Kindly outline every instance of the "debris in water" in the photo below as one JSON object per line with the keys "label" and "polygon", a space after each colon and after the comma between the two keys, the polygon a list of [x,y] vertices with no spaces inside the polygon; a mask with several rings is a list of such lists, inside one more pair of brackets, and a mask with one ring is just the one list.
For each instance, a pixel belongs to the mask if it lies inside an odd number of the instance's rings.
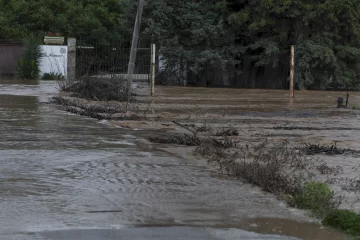
{"label": "debris in water", "polygon": [[319,145],[321,144],[314,144],[304,143],[303,145],[296,148],[297,149],[305,152],[306,154],[311,155],[324,153],[330,155],[336,155],[347,154],[351,154],[357,152],[354,150],[337,148],[336,143],[335,144],[330,146],[330,147]]}

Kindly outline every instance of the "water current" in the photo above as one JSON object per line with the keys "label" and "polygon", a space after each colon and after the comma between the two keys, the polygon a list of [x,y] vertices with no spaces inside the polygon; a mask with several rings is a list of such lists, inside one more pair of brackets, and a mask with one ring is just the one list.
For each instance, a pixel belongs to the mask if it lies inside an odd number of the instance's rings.
{"label": "water current", "polygon": [[343,235],[327,229],[323,229],[320,225],[306,222],[307,217],[301,212],[287,207],[273,196],[247,184],[218,176],[216,170],[202,161],[177,157],[148,144],[143,140],[143,136],[151,133],[111,127],[105,122],[66,113],[58,107],[48,103],[49,98],[58,92],[56,83],[49,81],[24,82],[15,80],[0,80],[0,239],[195,239],[344,239]]}

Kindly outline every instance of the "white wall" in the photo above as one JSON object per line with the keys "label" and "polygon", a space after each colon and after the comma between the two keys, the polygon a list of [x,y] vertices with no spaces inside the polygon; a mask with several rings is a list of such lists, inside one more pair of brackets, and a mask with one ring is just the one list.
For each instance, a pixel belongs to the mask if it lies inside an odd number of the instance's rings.
{"label": "white wall", "polygon": [[61,73],[66,79],[67,75],[67,54],[68,48],[69,47],[65,46],[42,45],[41,44],[42,51],[44,55],[40,62],[40,74],[42,77],[44,73],[51,73],[49,72]]}

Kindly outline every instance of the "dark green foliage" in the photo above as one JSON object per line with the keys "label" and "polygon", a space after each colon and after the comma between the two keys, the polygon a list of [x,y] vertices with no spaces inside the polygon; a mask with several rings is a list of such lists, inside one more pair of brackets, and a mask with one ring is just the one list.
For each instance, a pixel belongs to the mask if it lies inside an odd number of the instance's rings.
{"label": "dark green foliage", "polygon": [[270,64],[276,67],[288,69],[289,65],[289,44],[296,44],[296,82],[300,88],[312,88],[323,89],[329,86],[354,86],[359,83],[360,44],[360,2],[356,0],[348,0],[340,1],[336,0],[316,1],[305,0],[253,1],[242,1],[228,0],[228,9],[232,12],[229,16],[229,22],[234,28],[243,44],[248,47],[247,54],[251,56],[255,66],[265,66]]}
{"label": "dark green foliage", "polygon": [[229,64],[233,64],[236,59],[231,55],[237,55],[237,50],[233,40],[234,36],[225,25],[221,12],[217,11],[215,0],[190,1],[176,0],[172,1],[162,0],[148,1],[146,16],[146,27],[145,32],[150,35],[161,46],[160,53],[166,60],[164,72],[167,78],[172,78],[174,83],[183,83],[188,72],[194,73],[198,73],[202,71],[206,65],[215,65],[221,69],[225,69]]}
{"label": "dark green foliage", "polygon": [[24,49],[22,54],[22,58],[18,60],[16,71],[19,78],[24,79],[38,79],[39,77],[40,70],[39,69],[40,59],[42,58],[43,54],[40,46],[41,42],[41,36],[34,34],[30,34],[22,38],[23,39]]}
{"label": "dark green foliage", "polygon": [[35,60],[25,60],[24,58],[20,58],[17,63],[17,69],[16,67],[17,77],[19,77],[21,79],[28,79],[33,80],[38,79],[39,75],[39,69],[38,65]]}
{"label": "dark green foliage", "polygon": [[[304,0],[280,0],[276,1],[250,0],[153,0],[147,2],[144,16],[143,33],[151,36],[165,62],[160,74],[168,82],[175,84],[182,84],[187,81],[200,85],[230,85],[238,87],[261,87],[282,88],[286,87],[289,74],[289,58],[290,44],[295,44],[295,71],[296,85],[300,88],[314,89],[337,88],[358,88],[360,81],[360,0],[324,0],[320,1]],[[102,44],[109,44],[109,39],[128,39],[131,35],[137,0],[84,0],[80,1],[70,0],[0,0],[0,39],[17,39],[24,33],[35,32],[59,32],[66,37],[76,37],[86,43],[92,38],[100,39]]]}
{"label": "dark green foliage", "polygon": [[324,220],[323,219],[323,224],[343,231],[354,236],[360,237],[360,214],[347,210],[336,210],[326,216]]}
{"label": "dark green foliage", "polygon": [[[197,75],[197,82],[204,78],[210,79],[217,72],[228,70],[227,75],[234,86],[251,87],[285,87],[286,80],[289,75],[290,44],[296,45],[296,83],[299,88],[307,88],[324,89],[328,87],[356,87],[360,82],[360,2],[356,0],[326,0],[322,1],[300,0],[284,0],[274,1],[252,0],[193,1],[189,0],[179,1],[154,0],[148,5],[147,24],[147,32],[151,33],[161,46],[160,50],[167,61],[165,72],[174,74],[175,79],[186,78],[181,72],[189,72]],[[209,70],[205,68],[211,66]]]}
{"label": "dark green foliage", "polygon": [[41,79],[44,80],[63,80],[65,79],[63,75],[61,73],[55,72],[51,72],[49,73],[45,73],[42,77]]}
{"label": "dark green foliage", "polygon": [[327,184],[319,182],[308,182],[302,188],[300,192],[293,197],[292,202],[293,205],[301,209],[305,209],[310,210],[312,214],[316,217],[321,218],[321,219],[329,213],[334,211],[338,207],[339,203],[336,198],[334,192],[330,190]]}
{"label": "dark green foliage", "polygon": [[49,0],[2,0],[0,3],[1,8],[0,13],[0,39],[17,39],[21,37],[23,33],[35,32],[44,34],[46,32],[60,32],[63,36],[68,37],[87,38],[97,36],[105,39],[111,36],[120,36],[119,29],[119,20],[123,12],[120,1],[116,0]]}

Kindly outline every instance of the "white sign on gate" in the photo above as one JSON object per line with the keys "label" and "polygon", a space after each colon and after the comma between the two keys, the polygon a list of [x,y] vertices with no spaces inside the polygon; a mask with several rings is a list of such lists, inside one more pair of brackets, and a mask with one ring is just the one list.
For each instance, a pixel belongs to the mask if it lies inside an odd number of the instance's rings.
{"label": "white sign on gate", "polygon": [[42,76],[46,73],[54,73],[63,75],[66,79],[67,75],[67,55],[68,47],[66,46],[41,45],[42,52],[44,56],[42,58],[40,62],[40,75]]}

